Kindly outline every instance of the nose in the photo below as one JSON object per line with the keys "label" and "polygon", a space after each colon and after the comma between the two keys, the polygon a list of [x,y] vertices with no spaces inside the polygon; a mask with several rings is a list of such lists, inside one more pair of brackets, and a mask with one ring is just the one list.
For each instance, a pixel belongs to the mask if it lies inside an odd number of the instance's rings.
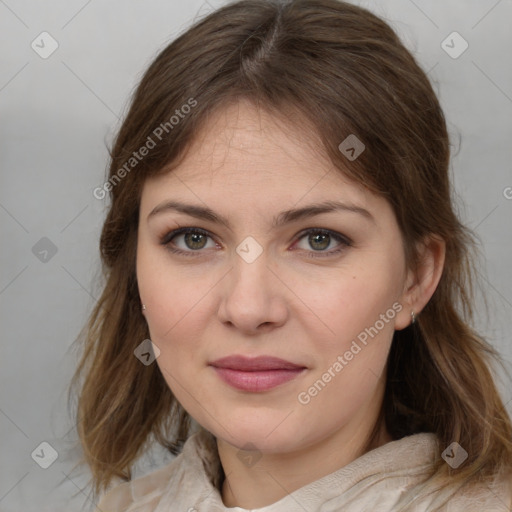
{"label": "nose", "polygon": [[232,268],[225,280],[218,312],[218,316],[221,322],[246,334],[255,334],[268,331],[281,326],[285,323],[289,313],[288,308],[287,297],[291,292],[278,277],[278,273],[268,266],[267,260],[264,253],[250,264],[237,255],[234,256],[235,260]]}

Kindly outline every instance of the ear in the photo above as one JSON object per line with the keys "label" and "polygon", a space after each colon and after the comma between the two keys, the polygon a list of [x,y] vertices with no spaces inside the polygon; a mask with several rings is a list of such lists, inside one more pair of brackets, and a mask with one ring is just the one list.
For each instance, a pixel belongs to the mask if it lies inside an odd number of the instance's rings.
{"label": "ear", "polygon": [[417,317],[433,295],[439,283],[444,267],[446,249],[446,245],[444,240],[434,235],[430,235],[418,245],[418,264],[417,269],[408,269],[403,292],[400,303],[404,307],[396,317],[395,326],[395,330],[400,330],[410,325],[412,321],[411,314],[412,310]]}

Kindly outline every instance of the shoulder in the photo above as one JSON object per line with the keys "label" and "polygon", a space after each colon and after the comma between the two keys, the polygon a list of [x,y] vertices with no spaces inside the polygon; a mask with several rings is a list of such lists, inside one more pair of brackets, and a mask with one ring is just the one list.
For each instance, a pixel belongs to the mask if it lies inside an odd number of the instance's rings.
{"label": "shoulder", "polygon": [[470,480],[460,483],[455,481],[449,482],[452,477],[447,474],[429,479],[411,488],[406,501],[417,504],[409,510],[417,512],[428,512],[432,511],[447,512],[471,512],[475,511],[488,512],[512,512],[512,472],[507,473],[500,473],[491,478],[474,477]]}
{"label": "shoulder", "polygon": [[166,494],[176,494],[180,482],[185,481],[191,484],[191,480],[200,481],[202,476],[205,472],[205,465],[209,468],[207,461],[214,456],[210,453],[213,448],[211,436],[208,432],[201,430],[188,438],[181,453],[167,465],[148,474],[130,481],[119,484],[106,493],[100,500],[97,506],[96,512],[153,512]]}
{"label": "shoulder", "polygon": [[148,512],[154,510],[168,483],[172,479],[176,472],[180,463],[181,453],[172,462],[165,466],[148,474],[128,482],[121,483],[113,488],[102,497],[97,506],[97,512],[129,512],[136,506],[138,512]]}
{"label": "shoulder", "polygon": [[492,482],[480,481],[473,481],[459,488],[451,497],[446,508],[447,512],[466,512],[474,509],[489,512],[508,512],[512,510],[512,473],[507,475],[499,475]]}
{"label": "shoulder", "polygon": [[448,472],[433,473],[442,452],[439,440],[434,433],[421,433],[402,438],[388,443],[374,452],[360,458],[360,462],[365,462],[365,471],[370,461],[385,487],[385,491],[390,493],[396,500],[393,509],[410,512],[512,512],[512,472],[497,474],[493,479],[474,478],[464,483],[449,482],[452,478]]}

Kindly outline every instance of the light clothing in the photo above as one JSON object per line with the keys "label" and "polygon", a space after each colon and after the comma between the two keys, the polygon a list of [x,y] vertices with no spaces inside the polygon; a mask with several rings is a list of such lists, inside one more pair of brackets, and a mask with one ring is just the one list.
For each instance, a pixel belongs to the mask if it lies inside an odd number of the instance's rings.
{"label": "light clothing", "polygon": [[[452,489],[448,492],[437,492],[427,495],[431,485],[424,480],[439,450],[436,435],[428,433],[421,433],[390,442],[366,453],[337,471],[304,486],[271,505],[255,509],[250,512],[451,512],[512,512],[512,482],[508,478],[497,481],[491,489],[487,484],[473,484],[468,490]],[[225,507],[221,497],[221,469],[215,437],[202,428],[187,440],[181,453],[168,465],[147,475],[116,486],[101,499],[97,511],[105,512],[249,512],[241,507]]]}

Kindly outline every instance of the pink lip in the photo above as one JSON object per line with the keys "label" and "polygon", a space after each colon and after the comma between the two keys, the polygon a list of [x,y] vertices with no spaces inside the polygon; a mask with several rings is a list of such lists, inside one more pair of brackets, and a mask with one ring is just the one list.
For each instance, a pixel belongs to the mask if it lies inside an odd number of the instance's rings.
{"label": "pink lip", "polygon": [[278,358],[267,356],[262,356],[254,358],[247,358],[243,356],[229,356],[210,363],[214,368],[219,376],[228,384],[238,389],[252,392],[265,391],[291,380],[296,377],[304,371],[305,367]]}

